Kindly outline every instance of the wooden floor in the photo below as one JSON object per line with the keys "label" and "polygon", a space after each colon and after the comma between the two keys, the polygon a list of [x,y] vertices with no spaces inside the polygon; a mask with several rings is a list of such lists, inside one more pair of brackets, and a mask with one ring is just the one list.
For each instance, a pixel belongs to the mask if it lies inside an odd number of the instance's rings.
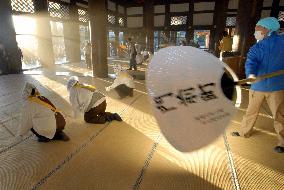
{"label": "wooden floor", "polygon": [[[9,190],[41,189],[48,190],[83,190],[87,189],[94,190],[124,190],[128,189],[159,190],[205,190],[210,189],[279,190],[284,189],[284,155],[272,152],[277,142],[273,127],[273,121],[269,115],[269,109],[264,105],[257,121],[254,135],[247,139],[229,136],[230,132],[238,129],[247,104],[248,91],[244,89],[242,106],[229,126],[225,134],[212,144],[198,151],[185,154],[177,151],[171,147],[161,134],[152,113],[148,99],[144,81],[136,81],[136,89],[133,97],[121,100],[115,99],[114,95],[105,93],[104,87],[110,85],[113,78],[103,79],[90,77],[90,71],[75,65],[63,65],[56,68],[56,71],[38,69],[22,75],[12,75],[0,76],[0,190]],[[35,137],[30,133],[23,139],[14,138],[19,124],[19,112],[21,105],[21,90],[26,80],[32,82],[38,86],[42,94],[47,97],[64,112],[67,119],[66,133],[70,136],[71,140],[67,142],[56,141],[48,143],[38,143]],[[69,75],[78,75],[82,81],[92,84],[107,95],[107,110],[121,114],[123,122],[113,122],[102,125],[93,125],[71,118],[71,108],[68,102],[66,84]]]}

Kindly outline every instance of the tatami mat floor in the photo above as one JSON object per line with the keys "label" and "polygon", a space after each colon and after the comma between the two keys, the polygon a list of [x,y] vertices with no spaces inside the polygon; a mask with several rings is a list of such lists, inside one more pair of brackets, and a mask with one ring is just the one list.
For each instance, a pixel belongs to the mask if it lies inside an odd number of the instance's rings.
{"label": "tatami mat floor", "polygon": [[[110,85],[113,79],[106,79],[92,78],[89,71],[75,65],[61,65],[54,71],[48,71],[39,69],[22,75],[12,75],[0,76],[0,190],[44,189],[49,190],[83,190],[87,189],[110,190],[142,189],[149,190],[168,190],[247,189],[279,190],[284,189],[284,155],[275,153],[272,150],[277,141],[273,128],[273,122],[269,115],[268,109],[265,104],[256,124],[257,130],[251,138],[247,139],[232,137],[228,134],[234,130],[238,129],[247,104],[247,90],[243,90],[244,99],[242,106],[229,126],[225,134],[210,145],[200,150],[186,154],[179,152],[170,146],[161,134],[152,113],[148,99],[144,81],[136,81],[136,90],[133,97],[120,100],[116,99],[114,95],[105,92],[104,87]],[[39,88],[43,95],[49,98],[59,109],[63,111],[67,119],[66,133],[70,136],[71,140],[67,142],[56,141],[48,143],[38,143],[30,132],[24,139],[14,138],[19,124],[19,112],[21,105],[21,89],[26,81],[34,82]],[[69,75],[78,75],[82,81],[96,85],[99,90],[107,94],[108,110],[121,114],[124,121],[120,123],[115,121],[104,125],[95,125],[87,124],[80,120],[72,118],[71,108],[68,102],[67,91],[65,85]]]}

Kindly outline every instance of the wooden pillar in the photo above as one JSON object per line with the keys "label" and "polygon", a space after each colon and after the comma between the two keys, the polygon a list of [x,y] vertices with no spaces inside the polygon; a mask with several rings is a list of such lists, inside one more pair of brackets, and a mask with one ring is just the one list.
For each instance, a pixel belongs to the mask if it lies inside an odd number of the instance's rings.
{"label": "wooden pillar", "polygon": [[279,11],[280,11],[280,7],[279,6],[280,0],[273,0],[272,7],[270,15],[272,17],[274,17],[278,19]]}
{"label": "wooden pillar", "polygon": [[263,3],[263,0],[253,0],[249,1],[245,0],[239,0],[236,28],[235,35],[238,39],[238,41],[237,48],[240,53],[239,70],[240,75],[238,76],[241,78],[245,77],[244,71],[245,69],[244,67],[245,59],[244,59],[247,55],[247,53],[249,49],[256,41],[254,35],[255,29],[254,29],[257,22],[260,19],[261,15],[261,11]]}
{"label": "wooden pillar", "polygon": [[[281,9],[280,5],[280,0],[273,0],[272,5],[271,11],[270,14],[271,17],[274,17],[278,19],[279,13],[282,8],[283,10],[284,9],[283,5]],[[282,23],[280,20],[279,24],[280,22],[280,28],[284,28],[284,24],[283,20]]]}
{"label": "wooden pillar", "polygon": [[21,72],[22,69],[21,60],[20,54],[18,50],[18,46],[17,44],[15,30],[13,25],[12,16],[12,12],[11,1],[9,0],[1,0],[0,3],[0,44],[2,44],[3,45],[6,52],[7,56],[8,59],[6,61],[0,62],[0,75],[3,74],[8,74],[17,73]]}
{"label": "wooden pillar", "polygon": [[173,41],[174,45],[177,45],[177,31],[172,31],[173,37]]}
{"label": "wooden pillar", "polygon": [[[280,10],[281,11],[284,11],[284,6],[281,6],[280,8],[280,0],[273,0],[271,13],[270,14],[271,17],[274,17],[278,19],[279,15]],[[284,21],[280,21],[280,28],[284,28]]]}
{"label": "wooden pillar", "polygon": [[71,0],[70,3],[70,10],[69,15],[70,15],[69,19],[64,22],[63,24],[63,28],[64,38],[65,48],[67,59],[67,61],[74,63],[79,62],[81,61],[80,48],[80,41],[79,26],[79,22],[78,7],[75,0]]}
{"label": "wooden pillar", "polygon": [[170,5],[167,1],[167,4],[165,6],[165,17],[164,30],[165,36],[168,42],[166,43],[169,44],[170,42],[170,18],[171,20],[170,15]]}
{"label": "wooden pillar", "polygon": [[99,1],[90,1],[89,4],[89,9],[91,32],[92,54],[92,56],[93,72],[95,76],[103,78],[108,76],[107,54],[107,1],[105,0],[101,0]]}
{"label": "wooden pillar", "polygon": [[53,47],[50,22],[50,19],[48,11],[48,1],[44,0],[38,0],[34,1],[34,2],[37,27],[36,25],[36,31],[38,39],[38,53],[42,66],[48,67],[52,67],[55,65]]}
{"label": "wooden pillar", "polygon": [[160,43],[161,39],[160,41],[161,36],[160,38],[161,34],[161,31],[157,31],[157,43],[159,48],[161,41]]}
{"label": "wooden pillar", "polygon": [[245,0],[239,0],[239,6],[237,16],[236,31],[236,35],[238,35],[239,39],[238,50],[240,51],[241,55],[242,56],[246,56],[247,53],[250,47],[256,42],[255,40],[254,33],[254,29],[257,22],[260,18],[261,17],[261,13],[263,2],[263,0],[253,0],[249,1]]}
{"label": "wooden pillar", "polygon": [[129,30],[130,29],[126,27],[124,31],[124,40],[125,44],[124,44],[125,46],[127,42],[129,37],[131,37]]}
{"label": "wooden pillar", "polygon": [[119,29],[117,28],[116,27],[114,31],[115,35],[115,42],[114,43],[115,55],[117,55],[119,43]]}
{"label": "wooden pillar", "polygon": [[154,2],[152,1],[145,1],[144,8],[144,23],[146,34],[147,42],[146,46],[148,50],[152,53],[154,53]]}
{"label": "wooden pillar", "polygon": [[115,38],[114,46],[115,54],[116,55],[118,54],[119,38],[119,26],[120,28],[119,23],[119,16],[118,9],[118,5],[116,2],[116,10],[115,14],[116,20],[115,26],[116,25],[114,30]]}
{"label": "wooden pillar", "polygon": [[219,57],[220,51],[218,47],[219,46],[219,42],[222,38],[222,33],[225,29],[226,25],[227,12],[229,0],[217,0],[219,1],[215,1],[215,8],[213,22],[214,22],[214,26],[213,33],[211,33],[210,38],[210,48],[211,50],[215,50],[215,55]]}
{"label": "wooden pillar", "polygon": [[194,3],[192,0],[189,4],[189,8],[188,17],[187,25],[186,40],[188,45],[191,42],[189,41],[194,39],[194,35],[193,20],[194,4]]}
{"label": "wooden pillar", "polygon": [[128,20],[127,13],[127,9],[128,8],[124,7],[124,14],[125,18],[124,33],[124,44],[125,42],[124,46],[127,42],[129,36],[130,38],[129,33],[129,29],[127,23],[127,18]]}

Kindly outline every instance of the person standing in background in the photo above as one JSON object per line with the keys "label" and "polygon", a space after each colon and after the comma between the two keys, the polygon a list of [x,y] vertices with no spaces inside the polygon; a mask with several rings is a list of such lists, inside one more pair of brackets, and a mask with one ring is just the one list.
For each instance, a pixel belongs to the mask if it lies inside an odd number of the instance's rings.
{"label": "person standing in background", "polygon": [[[264,99],[266,99],[273,116],[274,122],[274,126],[278,139],[278,145],[274,149],[275,152],[280,153],[284,153],[284,75],[274,77],[265,79],[252,84],[249,93],[249,104],[245,115],[242,121],[240,131],[231,133],[234,136],[241,136],[247,138],[251,136],[260,108]],[[267,17],[257,22],[255,29],[255,37],[258,42],[250,48],[245,65],[245,69],[247,78],[255,78],[258,76],[282,70],[284,70],[284,35],[280,35],[277,33],[280,27],[280,25],[277,19],[273,17]]]}
{"label": "person standing in background", "polygon": [[128,70],[132,70],[133,67],[135,71],[136,69],[137,71],[137,65],[136,58],[137,52],[135,46],[135,44],[133,43],[131,38],[128,38],[128,49],[130,56],[130,66]]}
{"label": "person standing in background", "polygon": [[225,56],[226,56],[227,51],[228,52],[231,52],[232,50],[233,41],[231,37],[229,36],[227,31],[223,31],[222,35],[223,37],[221,41],[220,42],[219,50],[221,51],[220,56],[221,58]]}

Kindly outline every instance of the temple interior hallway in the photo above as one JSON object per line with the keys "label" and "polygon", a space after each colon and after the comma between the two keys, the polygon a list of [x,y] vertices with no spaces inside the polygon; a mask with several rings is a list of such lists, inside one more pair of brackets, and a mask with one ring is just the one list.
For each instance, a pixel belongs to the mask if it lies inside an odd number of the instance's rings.
{"label": "temple interior hallway", "polygon": [[[184,154],[171,147],[161,134],[152,113],[148,99],[144,81],[136,80],[136,89],[133,97],[120,100],[115,99],[113,95],[105,93],[105,87],[111,84],[112,78],[107,79],[91,78],[89,70],[73,65],[57,66],[56,71],[39,69],[20,75],[10,75],[0,76],[0,190],[9,190],[41,189],[48,190],[83,190],[87,189],[118,190],[134,189],[153,190],[196,190],[219,189],[268,190],[266,189],[279,190],[284,189],[284,158],[282,154],[273,153],[273,148],[276,144],[277,140],[273,127],[273,122],[269,114],[267,106],[263,106],[256,124],[256,129],[254,135],[247,139],[230,136],[230,132],[238,129],[248,101],[248,91],[243,89],[243,104],[230,124],[225,134],[210,145],[198,151]],[[19,124],[19,112],[21,105],[21,89],[26,81],[34,82],[42,94],[50,99],[65,115],[67,120],[66,133],[72,139],[68,142],[55,141],[48,143],[38,143],[30,132],[23,140],[15,139],[17,128]],[[123,122],[113,122],[102,125],[95,125],[87,124],[83,121],[73,119],[65,85],[70,75],[78,75],[81,81],[92,84],[107,95],[108,110],[122,115]]]}

